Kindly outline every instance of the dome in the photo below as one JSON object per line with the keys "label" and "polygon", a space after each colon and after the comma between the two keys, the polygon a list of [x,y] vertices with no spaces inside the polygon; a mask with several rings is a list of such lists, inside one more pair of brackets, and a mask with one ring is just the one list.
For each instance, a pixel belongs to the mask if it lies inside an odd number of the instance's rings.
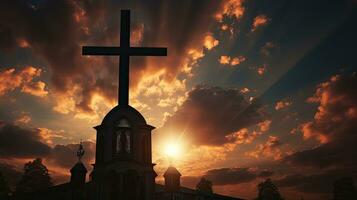
{"label": "dome", "polygon": [[86,173],[87,171],[87,170],[82,162],[78,162],[71,168],[70,172],[71,170],[71,173],[78,172],[82,172]]}
{"label": "dome", "polygon": [[138,125],[146,125],[146,121],[144,117],[141,115],[139,111],[138,111],[134,108],[128,105],[124,106],[119,105],[115,107],[110,111],[107,114],[104,118],[102,122],[102,124],[112,124],[115,122],[117,122],[123,118],[127,119],[129,122]]}
{"label": "dome", "polygon": [[164,174],[164,177],[171,175],[176,176],[181,176],[181,174],[175,167],[171,166],[170,165]]}

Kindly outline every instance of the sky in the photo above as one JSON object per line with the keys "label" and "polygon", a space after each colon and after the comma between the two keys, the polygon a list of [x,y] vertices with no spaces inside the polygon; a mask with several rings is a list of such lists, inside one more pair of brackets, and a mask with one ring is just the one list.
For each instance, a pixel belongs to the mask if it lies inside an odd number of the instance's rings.
{"label": "sky", "polygon": [[193,188],[203,176],[213,182],[213,189],[217,193],[249,199],[256,197],[258,183],[269,177],[278,186],[285,199],[293,200],[301,198],[315,200],[331,198],[334,180],[347,176],[357,179],[356,131],[357,117],[357,80],[356,41],[357,0],[316,0],[312,1],[270,0],[183,0],[123,1],[67,0],[61,1],[39,0],[1,1],[0,12],[0,169],[8,178],[11,184],[16,183],[22,170],[23,164],[37,157],[42,158],[56,184],[69,181],[69,170],[76,162],[75,152],[82,139],[86,153],[83,160],[89,170],[94,162],[95,146],[95,131],[92,127],[100,124],[104,116],[117,104],[118,72],[119,57],[81,56],[81,49],[83,45],[119,46],[120,9],[131,9],[131,45],[168,47],[168,57],[136,57],[130,59],[130,105],[141,112],[149,124],[156,127],[152,135],[153,160],[158,177],[156,181],[162,184],[164,172],[171,162],[182,173],[181,184]]}

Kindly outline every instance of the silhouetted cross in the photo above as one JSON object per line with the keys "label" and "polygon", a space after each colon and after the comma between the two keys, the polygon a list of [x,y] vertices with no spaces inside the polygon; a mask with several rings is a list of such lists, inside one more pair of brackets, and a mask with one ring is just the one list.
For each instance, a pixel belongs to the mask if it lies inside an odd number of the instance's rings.
{"label": "silhouetted cross", "polygon": [[119,64],[119,86],[118,90],[119,97],[118,101],[119,105],[128,105],[129,95],[129,56],[167,56],[167,48],[147,47],[130,47],[130,10],[121,10],[121,15],[120,38],[120,47],[110,47],[88,46],[82,46],[82,55],[93,55],[116,56],[120,55]]}

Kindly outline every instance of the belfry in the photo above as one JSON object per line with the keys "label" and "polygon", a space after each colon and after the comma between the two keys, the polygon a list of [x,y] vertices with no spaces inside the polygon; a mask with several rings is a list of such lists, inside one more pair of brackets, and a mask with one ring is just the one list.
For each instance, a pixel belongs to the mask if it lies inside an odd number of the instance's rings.
{"label": "belfry", "polygon": [[121,13],[120,47],[105,47],[87,46],[83,47],[83,55],[100,55],[109,56],[120,55],[119,68],[119,105],[113,108],[104,118],[101,124],[95,127],[97,131],[96,154],[94,168],[91,176],[94,184],[96,199],[110,200],[114,199],[135,200],[150,200],[154,199],[156,174],[153,169],[151,143],[151,131],[155,128],[147,124],[143,116],[135,109],[128,104],[129,100],[129,56],[166,56],[167,52],[167,48],[134,47],[130,47],[130,10],[123,10]]}

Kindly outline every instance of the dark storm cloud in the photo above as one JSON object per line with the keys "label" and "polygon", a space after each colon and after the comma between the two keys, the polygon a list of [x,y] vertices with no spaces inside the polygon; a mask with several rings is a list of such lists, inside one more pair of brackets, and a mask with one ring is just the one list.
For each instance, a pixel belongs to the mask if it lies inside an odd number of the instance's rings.
{"label": "dark storm cloud", "polygon": [[306,123],[301,126],[301,130],[305,138],[314,138],[322,143],[317,147],[297,152],[284,158],[283,161],[293,165],[298,166],[300,170],[304,167],[312,167],[317,170],[316,173],[296,174],[287,176],[275,182],[282,187],[293,187],[302,192],[315,193],[328,193],[332,191],[333,182],[338,179],[344,177],[350,177],[357,178],[357,148],[356,144],[357,138],[357,95],[355,85],[357,85],[357,78],[355,74],[350,75],[339,75],[331,77],[329,80],[319,85],[314,96],[307,101],[319,104],[318,110],[315,114],[313,121]]}
{"label": "dark storm cloud", "polygon": [[[40,129],[30,129],[21,127],[11,124],[0,122],[0,158],[6,160],[16,158],[25,158],[34,159],[38,157],[42,158],[51,166],[56,166],[62,168],[67,172],[77,161],[76,153],[80,144],[75,144],[57,145],[52,147],[42,142],[42,139],[40,133]],[[88,141],[84,141],[83,145],[85,152],[84,156],[82,159],[83,163],[87,165],[88,168],[94,162],[95,148],[95,143]]]}
{"label": "dark storm cloud", "polygon": [[4,124],[0,126],[0,156],[6,158],[10,157],[25,158],[29,158],[47,156],[50,152],[50,147],[40,141],[39,133],[37,129],[25,129],[15,125],[9,124]]}
{"label": "dark storm cloud", "polygon": [[222,185],[239,184],[249,182],[254,180],[258,178],[265,178],[270,176],[274,173],[273,172],[268,170],[264,170],[260,172],[253,170],[249,168],[222,168],[218,169],[214,169],[207,171],[205,175],[204,175],[208,180],[212,181],[213,185]]}
{"label": "dark storm cloud", "polygon": [[26,40],[34,51],[46,59],[49,63],[56,74],[53,78],[54,82],[58,88],[63,89],[67,81],[66,80],[71,74],[75,74],[81,66],[80,60],[78,59],[79,51],[79,47],[75,41],[79,39],[79,33],[74,18],[75,9],[70,1],[41,1],[43,3],[33,4],[34,1],[28,1],[24,0],[16,1],[9,1],[2,2],[0,13],[0,22],[1,32],[6,32],[10,33],[7,39],[12,41],[11,44],[16,44],[18,39],[22,39]]}
{"label": "dark storm cloud", "polygon": [[[189,0],[175,1],[156,0],[152,1],[90,1],[84,0],[76,1],[72,0],[58,1],[38,1],[22,0],[18,1],[4,0],[0,9],[0,50],[7,51],[15,48],[20,40],[26,41],[31,49],[48,63],[52,73],[52,82],[57,92],[65,92],[76,84],[81,87],[80,98],[75,105],[83,111],[91,112],[90,102],[95,93],[99,93],[109,100],[114,100],[116,95],[117,72],[116,61],[108,58],[86,58],[81,55],[81,46],[85,44],[96,45],[117,45],[119,38],[119,17],[120,9],[133,9],[132,23],[133,30],[137,29],[141,23],[145,24],[144,29],[143,45],[159,46],[168,46],[170,58],[162,59],[160,63],[154,61],[150,69],[154,71],[167,67],[167,78],[173,79],[181,68],[188,50],[202,44],[202,39],[209,28],[214,15],[221,6],[221,1],[194,1]],[[144,76],[148,67],[145,59],[132,59],[132,75],[131,79],[133,83]]]}
{"label": "dark storm cloud", "polygon": [[309,101],[319,103],[319,107],[316,113],[313,121],[303,124],[301,128],[305,138],[317,138],[322,144],[315,148],[295,153],[285,158],[285,160],[291,163],[306,166],[326,167],[331,166],[336,166],[345,168],[349,166],[357,166],[357,146],[355,141],[357,141],[357,94],[355,86],[357,83],[357,78],[355,74],[350,76],[344,75],[334,76],[328,81],[320,85],[319,86],[314,97],[310,98]]}
{"label": "dark storm cloud", "polygon": [[221,145],[228,142],[232,142],[226,136],[245,127],[248,127],[264,120],[266,115],[261,106],[257,103],[249,103],[239,91],[240,90],[232,89],[223,89],[219,87],[212,87],[204,85],[199,85],[189,92],[187,99],[178,109],[166,122],[160,132],[170,133],[171,132],[184,133],[195,139],[194,144],[199,145]]}
{"label": "dark storm cloud", "polygon": [[326,171],[322,173],[312,174],[295,174],[286,176],[280,179],[274,180],[278,187],[289,187],[297,189],[299,191],[309,193],[331,193],[333,190],[333,185],[334,181],[344,177],[356,177],[357,172],[355,168],[352,173],[344,170],[332,170]]}

